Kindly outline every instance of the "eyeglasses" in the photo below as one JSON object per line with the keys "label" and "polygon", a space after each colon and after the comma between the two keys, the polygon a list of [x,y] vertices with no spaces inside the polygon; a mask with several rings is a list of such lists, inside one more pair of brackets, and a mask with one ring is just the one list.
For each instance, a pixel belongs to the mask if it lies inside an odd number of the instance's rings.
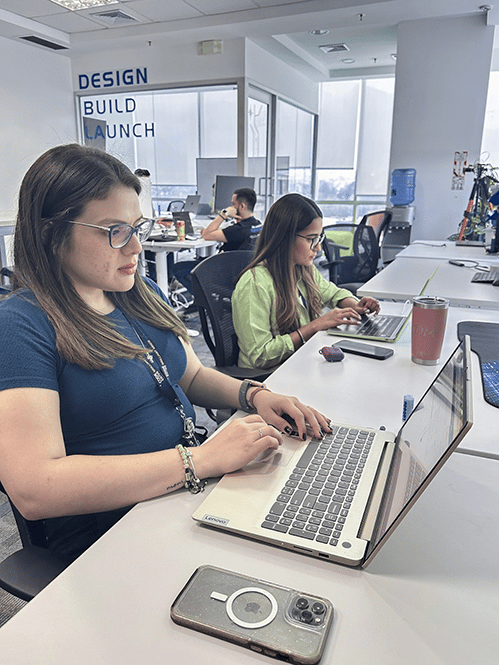
{"label": "eyeglasses", "polygon": [[325,233],[323,232],[322,231],[320,235],[313,238],[310,238],[306,236],[300,234],[296,234],[297,236],[305,239],[309,241],[310,243],[310,249],[313,250],[315,249],[324,241],[325,237]]}
{"label": "eyeglasses", "polygon": [[112,225],[108,227],[95,225],[74,221],[68,223],[86,226],[92,228],[96,228],[108,232],[109,243],[112,248],[117,249],[124,247],[131,239],[134,233],[141,244],[148,239],[153,229],[155,221],[154,219],[146,219],[135,226],[124,223]]}

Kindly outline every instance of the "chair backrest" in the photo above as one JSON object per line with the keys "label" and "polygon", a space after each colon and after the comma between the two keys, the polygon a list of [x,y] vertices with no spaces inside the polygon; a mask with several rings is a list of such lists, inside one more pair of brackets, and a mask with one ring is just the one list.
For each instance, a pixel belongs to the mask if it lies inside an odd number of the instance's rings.
{"label": "chair backrest", "polygon": [[253,255],[251,251],[236,250],[224,252],[208,257],[196,266],[191,272],[192,288],[195,298],[194,303],[198,306],[203,335],[208,346],[215,359],[215,366],[224,367],[237,365],[239,350],[236,333],[233,327],[231,298],[237,279],[240,274],[249,263]]}
{"label": "chair backrest", "polygon": [[44,523],[43,520],[37,521],[29,521],[24,518],[14,505],[5,491],[5,490],[0,482],[0,491],[6,495],[16,522],[20,537],[23,547],[32,546],[47,548],[47,542]]}
{"label": "chair backrest", "polygon": [[353,245],[353,249],[357,264],[353,267],[352,274],[348,279],[343,281],[364,283],[376,274],[378,268],[379,256],[379,247],[373,227],[365,225],[359,225],[355,231]]}
{"label": "chair backrest", "polygon": [[167,210],[167,211],[174,212],[179,212],[183,210],[185,204],[185,200],[171,200],[168,205]]}
{"label": "chair backrest", "polygon": [[392,217],[392,212],[388,210],[366,213],[359,224],[369,226],[373,229],[379,245],[381,244],[382,237],[386,231],[389,224],[390,224]]}

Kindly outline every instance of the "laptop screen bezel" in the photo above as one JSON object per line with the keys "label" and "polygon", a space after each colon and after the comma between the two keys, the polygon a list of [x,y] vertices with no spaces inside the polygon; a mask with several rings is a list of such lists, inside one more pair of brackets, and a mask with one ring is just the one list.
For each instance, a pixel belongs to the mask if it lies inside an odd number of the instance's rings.
{"label": "laptop screen bezel", "polygon": [[[461,428],[443,454],[428,474],[414,494],[409,499],[397,516],[383,534],[376,540],[376,533],[382,511],[380,510],[370,543],[367,548],[362,567],[366,567],[373,559],[428,486],[456,448],[457,448],[472,425],[472,394],[470,337],[465,335],[462,340],[457,346],[415,407],[414,412],[423,401],[441,375],[457,353],[462,349],[463,355],[463,422]],[[403,425],[397,436],[397,442],[404,427]],[[387,484],[385,493],[391,491]]]}

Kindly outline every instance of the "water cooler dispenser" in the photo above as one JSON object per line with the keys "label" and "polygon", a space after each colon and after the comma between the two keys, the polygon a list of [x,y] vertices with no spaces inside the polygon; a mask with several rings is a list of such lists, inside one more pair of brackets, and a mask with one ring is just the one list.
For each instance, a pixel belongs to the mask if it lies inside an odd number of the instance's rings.
{"label": "water cooler dispenser", "polygon": [[390,196],[392,219],[387,231],[384,236],[381,248],[381,257],[383,264],[388,263],[393,260],[398,252],[399,252],[410,243],[411,230],[415,215],[415,207],[411,205],[415,197],[415,187],[416,169],[395,169],[392,173],[391,179]]}

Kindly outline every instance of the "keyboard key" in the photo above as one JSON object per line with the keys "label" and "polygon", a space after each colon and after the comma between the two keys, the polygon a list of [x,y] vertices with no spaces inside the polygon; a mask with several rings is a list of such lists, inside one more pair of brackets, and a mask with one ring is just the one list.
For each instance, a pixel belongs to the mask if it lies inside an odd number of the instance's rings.
{"label": "keyboard key", "polygon": [[295,536],[309,540],[314,540],[315,536],[315,534],[307,531],[296,528],[293,528],[289,529],[289,534]]}

